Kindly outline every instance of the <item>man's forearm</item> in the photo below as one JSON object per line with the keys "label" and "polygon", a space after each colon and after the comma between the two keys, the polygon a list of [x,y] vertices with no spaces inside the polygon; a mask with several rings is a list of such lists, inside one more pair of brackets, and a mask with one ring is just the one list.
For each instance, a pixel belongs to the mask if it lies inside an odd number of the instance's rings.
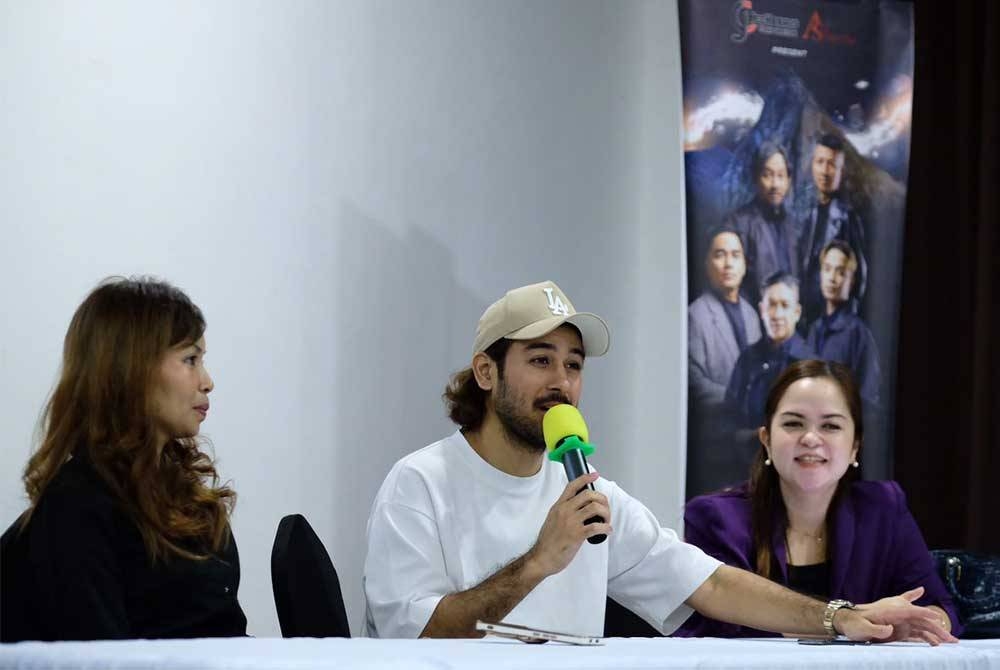
{"label": "man's forearm", "polygon": [[703,615],[722,621],[768,631],[801,635],[826,635],[822,620],[827,603],[797,593],[750,572],[725,565],[718,568],[692,595],[686,602]]}
{"label": "man's forearm", "polygon": [[528,552],[515,560],[473,588],[448,595],[442,598],[422,632],[421,637],[456,638],[469,637],[482,637],[483,633],[475,631],[475,622],[479,620],[498,622],[504,617],[545,578],[545,574],[538,568]]}

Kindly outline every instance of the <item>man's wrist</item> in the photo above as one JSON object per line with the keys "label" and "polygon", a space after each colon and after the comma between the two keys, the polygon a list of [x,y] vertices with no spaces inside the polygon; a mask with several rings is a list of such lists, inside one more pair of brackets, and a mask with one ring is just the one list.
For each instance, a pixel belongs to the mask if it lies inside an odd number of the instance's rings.
{"label": "man's wrist", "polygon": [[849,601],[840,599],[835,599],[827,602],[823,615],[823,625],[826,632],[830,637],[837,637],[842,631],[837,626],[838,619],[838,615],[845,610],[852,610],[856,609],[854,604]]}
{"label": "man's wrist", "polygon": [[832,637],[836,637],[843,634],[843,628],[837,624],[842,623],[845,617],[850,616],[850,611],[843,609],[839,609],[834,613],[831,624],[833,629]]}
{"label": "man's wrist", "polygon": [[523,561],[521,571],[522,578],[533,586],[544,580],[550,573],[546,571],[544,566],[535,549],[533,548],[523,555]]}

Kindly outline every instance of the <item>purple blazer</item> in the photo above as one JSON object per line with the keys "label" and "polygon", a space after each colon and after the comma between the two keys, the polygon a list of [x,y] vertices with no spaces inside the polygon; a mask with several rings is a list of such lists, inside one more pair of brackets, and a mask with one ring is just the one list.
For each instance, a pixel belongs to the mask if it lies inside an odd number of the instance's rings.
{"label": "purple blazer", "polygon": [[[940,606],[948,613],[952,624],[952,633],[957,636],[962,632],[956,609],[940,577],[920,531],[908,509],[903,491],[895,481],[861,481],[855,483],[836,504],[830,541],[831,598],[842,598],[857,603],[867,603],[921,586],[925,587],[925,595],[915,604]],[[750,506],[745,483],[738,488],[694,498],[685,507],[685,540],[727,564],[754,572],[755,556],[751,533]],[[695,612],[674,635],[685,637],[761,637],[775,634],[706,618]],[[784,520],[777,520],[771,546],[781,571],[773,580],[787,586],[787,566]]]}

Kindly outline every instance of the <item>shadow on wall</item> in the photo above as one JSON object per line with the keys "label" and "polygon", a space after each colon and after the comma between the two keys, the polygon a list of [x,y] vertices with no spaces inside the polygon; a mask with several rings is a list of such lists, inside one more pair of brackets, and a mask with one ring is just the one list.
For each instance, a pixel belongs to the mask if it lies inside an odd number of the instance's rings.
{"label": "shadow on wall", "polygon": [[447,418],[441,398],[449,374],[465,363],[465,352],[471,349],[476,319],[483,308],[478,298],[462,288],[454,274],[455,265],[450,250],[418,228],[410,225],[402,236],[348,202],[341,205],[334,248],[334,281],[337,288],[333,347],[336,378],[329,381],[333,399],[333,475],[336,480],[333,539],[328,545],[341,573],[352,629],[359,632],[363,614],[361,579],[365,549],[365,528],[371,502],[394,461],[450,433],[456,428]]}

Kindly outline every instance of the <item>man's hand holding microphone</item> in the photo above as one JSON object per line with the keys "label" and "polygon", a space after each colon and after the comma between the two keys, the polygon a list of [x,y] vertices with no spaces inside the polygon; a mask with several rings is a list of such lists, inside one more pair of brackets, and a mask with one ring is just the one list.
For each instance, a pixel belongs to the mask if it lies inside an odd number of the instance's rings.
{"label": "man's hand holding microphone", "polygon": [[567,567],[579,550],[585,540],[592,544],[602,543],[612,531],[610,509],[607,498],[596,490],[593,483],[600,475],[590,472],[585,457],[593,452],[593,446],[588,443],[589,435],[585,422],[576,407],[568,404],[559,404],[548,410],[543,419],[543,430],[550,459],[563,463],[570,481],[559,498],[550,509],[539,533],[537,541],[525,558],[535,563],[538,569],[547,576],[558,573]]}

